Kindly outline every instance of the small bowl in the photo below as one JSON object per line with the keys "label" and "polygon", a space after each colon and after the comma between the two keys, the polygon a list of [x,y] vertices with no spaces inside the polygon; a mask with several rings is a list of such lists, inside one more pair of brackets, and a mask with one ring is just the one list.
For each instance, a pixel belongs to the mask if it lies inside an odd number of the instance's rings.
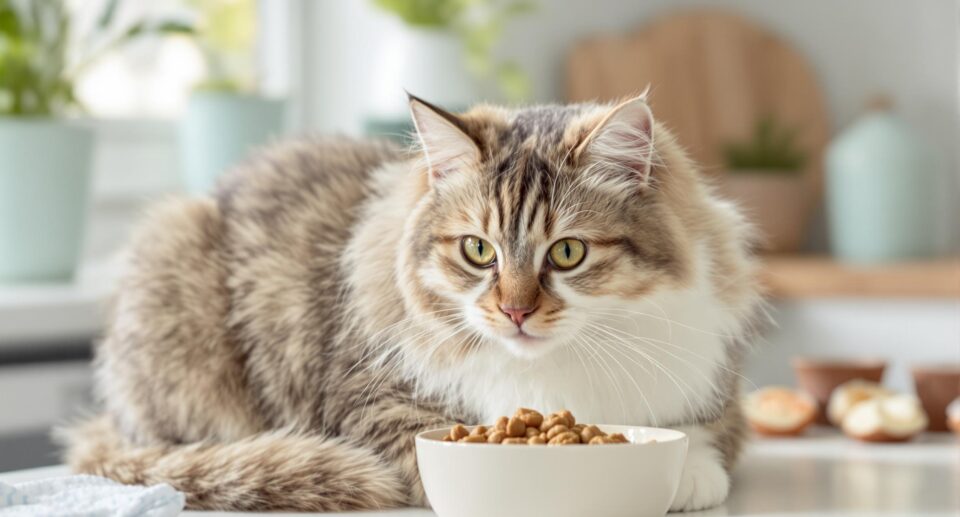
{"label": "small bowl", "polygon": [[947,406],[955,399],[960,396],[960,365],[927,366],[926,367],[916,366],[911,369],[917,395],[924,410],[927,414],[929,419],[928,431],[948,431],[946,411]]}
{"label": "small bowl", "polygon": [[829,425],[830,423],[826,415],[826,410],[831,394],[836,387],[850,380],[859,379],[880,383],[887,363],[882,360],[865,359],[861,360],[855,359],[846,360],[842,359],[826,359],[797,357],[793,359],[792,365],[800,387],[814,398],[818,404],[817,423]]}
{"label": "small bowl", "polygon": [[440,441],[450,428],[423,432],[416,436],[417,459],[422,482],[431,505],[439,517],[487,517],[494,515],[569,517],[599,516],[612,517],[661,517],[668,511],[678,487],[687,451],[688,439],[684,433],[669,429],[611,425],[598,425],[606,433],[624,433],[631,443],[623,444],[552,446],[475,444]]}

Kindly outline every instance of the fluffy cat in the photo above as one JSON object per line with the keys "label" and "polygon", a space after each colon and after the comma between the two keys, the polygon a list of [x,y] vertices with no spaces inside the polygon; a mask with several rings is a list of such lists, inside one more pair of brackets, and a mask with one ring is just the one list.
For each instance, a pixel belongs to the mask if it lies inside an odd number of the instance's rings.
{"label": "fluffy cat", "polygon": [[411,96],[411,110],[422,148],[408,153],[385,143],[332,139],[291,142],[266,150],[226,175],[212,197],[173,200],[157,208],[134,238],[106,334],[97,351],[98,386],[106,412],[64,432],[67,461],[75,471],[104,475],[126,483],[169,483],[187,494],[189,507],[198,509],[330,511],[426,504],[415,463],[413,434],[455,422],[481,423],[525,405],[549,411],[570,408],[581,421],[678,427],[689,433],[692,442],[673,510],[695,510],[723,502],[744,429],[738,402],[738,367],[748,323],[759,301],[744,222],[729,204],[716,199],[668,131],[655,121],[643,95],[616,105],[541,106],[515,110],[483,106],[457,116]]}

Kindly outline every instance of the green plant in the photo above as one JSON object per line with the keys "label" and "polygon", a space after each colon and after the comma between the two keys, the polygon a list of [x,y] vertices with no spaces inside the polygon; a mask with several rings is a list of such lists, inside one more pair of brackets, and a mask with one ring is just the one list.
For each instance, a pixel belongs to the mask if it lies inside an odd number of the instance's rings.
{"label": "green plant", "polygon": [[537,6],[532,0],[373,0],[377,6],[398,16],[407,24],[415,27],[447,29],[458,35],[464,43],[466,61],[470,70],[478,76],[494,79],[509,100],[520,100],[528,96],[530,88],[528,79],[516,62],[507,60],[497,60],[494,56],[494,48],[502,33],[504,25],[510,19],[531,11]]}
{"label": "green plant", "polygon": [[[71,37],[72,19],[64,0],[0,0],[0,115],[25,116],[56,116],[82,107],[74,94],[74,82],[80,73],[103,56],[142,36],[150,34],[183,34],[192,32],[192,25],[175,20],[140,21],[126,28],[110,39],[93,47],[74,44]],[[105,32],[111,29],[120,0],[107,0],[103,10],[97,18],[96,27],[98,31]]]}
{"label": "green plant", "polygon": [[187,4],[191,6],[198,16],[197,26],[194,39],[203,54],[207,67],[207,78],[195,87],[199,90],[229,92],[251,91],[255,89],[254,65],[253,60],[256,37],[256,0],[188,0]]}
{"label": "green plant", "polygon": [[751,139],[745,142],[728,144],[724,147],[723,152],[727,169],[732,171],[743,170],[796,173],[802,169],[807,158],[804,152],[796,147],[796,140],[797,130],[792,128],[782,128],[773,115],[766,115],[757,121]]}

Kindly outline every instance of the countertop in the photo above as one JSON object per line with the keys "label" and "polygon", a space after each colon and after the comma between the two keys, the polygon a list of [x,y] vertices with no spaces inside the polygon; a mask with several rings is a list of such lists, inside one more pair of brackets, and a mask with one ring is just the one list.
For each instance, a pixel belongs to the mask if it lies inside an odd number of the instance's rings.
{"label": "countertop", "polygon": [[[862,444],[847,439],[832,430],[816,429],[803,438],[779,439],[757,439],[751,442],[744,457],[735,472],[733,489],[727,502],[719,508],[684,515],[699,516],[822,516],[846,517],[872,515],[929,516],[960,516],[960,441],[946,433],[927,434],[908,444]],[[47,467],[0,474],[0,481],[15,482],[66,474],[65,467]],[[351,517],[434,517],[433,512],[423,509],[405,509],[392,511],[351,513]],[[247,516],[256,514],[221,512],[185,512],[185,515],[203,515],[208,517]],[[307,515],[271,513],[270,517]]]}

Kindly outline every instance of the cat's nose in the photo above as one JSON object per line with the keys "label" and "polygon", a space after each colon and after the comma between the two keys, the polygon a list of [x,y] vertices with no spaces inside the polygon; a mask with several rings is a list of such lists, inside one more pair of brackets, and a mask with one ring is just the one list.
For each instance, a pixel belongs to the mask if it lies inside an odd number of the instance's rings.
{"label": "cat's nose", "polygon": [[527,317],[536,310],[536,307],[520,307],[499,305],[501,311],[511,319],[518,327],[521,326]]}

